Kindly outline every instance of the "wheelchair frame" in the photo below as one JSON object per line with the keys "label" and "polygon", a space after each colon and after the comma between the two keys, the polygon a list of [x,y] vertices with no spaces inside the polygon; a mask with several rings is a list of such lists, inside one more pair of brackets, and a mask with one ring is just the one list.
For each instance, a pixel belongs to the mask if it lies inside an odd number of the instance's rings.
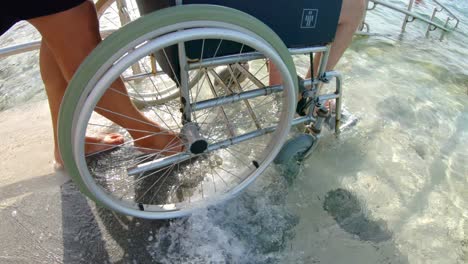
{"label": "wheelchair frame", "polygon": [[[330,100],[336,100],[335,134],[339,136],[340,130],[340,126],[342,102],[342,81],[341,74],[336,71],[325,71],[330,49],[330,45],[317,47],[289,49],[291,55],[297,55],[315,53],[323,53],[319,67],[318,77],[311,79],[301,80],[299,86],[306,88],[301,95],[313,102],[309,107],[306,116],[296,117],[292,122],[292,126],[305,124],[309,127],[305,132],[312,133],[316,136],[320,134],[323,121],[328,113],[323,116],[314,116],[317,110],[324,107],[323,102]],[[235,56],[231,55],[203,60],[203,62],[190,62],[186,59],[184,43],[180,43],[179,48],[181,63],[181,68],[186,68],[190,70],[194,70],[204,68],[208,69],[215,66],[229,65],[264,58],[260,54],[255,52],[245,53]],[[267,94],[274,93],[282,90],[282,88],[277,86],[269,86],[249,91],[235,94],[218,99],[207,100],[191,104],[184,108],[184,115],[189,116],[192,111],[197,111],[224,104],[236,102],[253,98]],[[155,161],[140,165],[128,171],[130,175],[134,174],[138,174],[148,170],[157,169],[166,166],[170,163],[184,161],[184,154],[179,154],[160,161]],[[321,83],[329,83],[334,77],[336,81],[336,84],[334,93],[319,95]],[[189,88],[187,75],[182,73],[181,96],[188,99]],[[232,141],[240,142],[249,138],[257,136],[263,133],[261,130],[246,137],[235,139]],[[246,75],[252,82],[256,82],[253,76]],[[275,128],[268,128],[267,133],[273,131]],[[189,123],[192,120],[184,120]],[[216,149],[211,147],[210,151]]]}
{"label": "wheelchair frame", "polygon": [[[336,71],[326,72],[325,68],[331,46],[324,46],[289,50],[278,45],[277,50],[272,48],[265,39],[279,43],[280,39],[264,25],[257,25],[260,38],[248,36],[249,31],[242,28],[242,23],[248,26],[248,21],[236,22],[235,17],[227,18],[235,24],[218,23],[226,30],[216,29],[215,25],[212,30],[199,29],[204,25],[210,25],[209,21],[200,20],[187,22],[188,34],[197,34],[211,36],[227,34],[235,40],[240,39],[268,56],[278,66],[287,87],[259,85],[257,89],[242,91],[217,98],[191,103],[188,95],[190,91],[188,71],[192,69],[202,69],[205,75],[212,68],[221,65],[227,65],[232,75],[232,67],[240,69],[238,63],[264,58],[262,54],[255,52],[243,53],[238,56],[229,55],[210,59],[203,59],[197,62],[187,61],[184,44],[177,40],[179,48],[181,75],[182,128],[181,132],[186,141],[186,152],[142,163],[127,170],[128,175],[141,175],[142,171],[153,170],[190,159],[195,155],[214,152],[257,137],[272,133],[281,140],[265,148],[266,155],[260,164],[254,160],[253,164],[256,168],[235,186],[223,193],[218,194],[217,200],[205,204],[201,202],[185,207],[185,202],[180,208],[174,204],[166,205],[155,205],[131,204],[126,208],[127,200],[120,203],[102,189],[88,171],[84,150],[87,123],[99,99],[104,93],[112,80],[120,75],[120,66],[114,67],[113,60],[117,60],[116,65],[122,63],[126,68],[134,63],[133,57],[138,60],[139,52],[151,52],[153,40],[147,42],[141,46],[143,50],[128,52],[124,51],[143,37],[159,36],[159,29],[154,32],[143,23],[152,23],[153,17],[164,23],[173,36],[182,36],[177,27],[184,28],[183,21],[176,25],[164,20],[164,16],[175,10],[168,10],[129,24],[123,29],[110,36],[87,58],[75,75],[65,96],[60,115],[59,126],[59,145],[66,168],[84,193],[97,202],[122,213],[139,217],[156,219],[178,217],[188,214],[197,208],[232,198],[241,192],[263,172],[278,152],[291,126],[306,123],[307,131],[318,137],[324,120],[328,115],[328,111],[323,104],[325,100],[336,100],[336,134],[339,134],[342,88],[341,75]],[[274,94],[281,92],[287,93],[288,103],[287,112],[282,114],[283,121],[280,132],[276,127],[258,127],[255,131],[232,137],[210,145],[200,136],[197,125],[193,123],[190,117],[192,112],[214,107],[224,109],[222,105],[243,102],[261,96]],[[320,53],[322,54],[317,78],[301,81],[300,85],[306,88],[301,95],[308,100],[307,106],[309,110],[305,116],[293,119],[292,103],[297,99],[297,86],[295,69],[285,65],[293,64],[291,54]],[[336,79],[335,93],[321,95],[319,90],[322,82],[329,82],[332,78]],[[212,7],[205,12],[220,12],[219,17],[228,17],[234,10]],[[135,54],[127,58],[119,58],[118,50],[122,50],[123,54]],[[253,75],[246,74],[252,83],[258,82]],[[192,14],[200,7],[191,7],[183,10],[191,10]],[[120,43],[119,38],[126,38],[129,44]],[[140,23],[144,26],[142,31],[139,27]],[[244,16],[240,11],[237,15]],[[137,40],[131,40],[133,35]],[[173,42],[165,42],[169,45]]]}

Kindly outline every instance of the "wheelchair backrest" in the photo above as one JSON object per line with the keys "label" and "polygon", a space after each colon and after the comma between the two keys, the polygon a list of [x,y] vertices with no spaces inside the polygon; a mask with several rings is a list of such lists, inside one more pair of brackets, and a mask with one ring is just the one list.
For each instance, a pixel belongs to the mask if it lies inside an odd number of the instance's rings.
{"label": "wheelchair backrest", "polygon": [[249,14],[255,17],[263,22],[275,31],[289,48],[299,48],[324,45],[333,41],[335,36],[336,30],[341,9],[341,0],[184,0],[182,4],[210,4],[226,6],[240,10]]}
{"label": "wheelchair backrest", "polygon": [[[255,17],[263,22],[279,35],[288,48],[299,48],[325,45],[333,41],[335,36],[336,30],[341,9],[341,0],[227,0],[183,0],[183,4],[209,4],[225,6],[240,10]],[[223,42],[222,47],[218,48],[219,41],[215,40],[207,40],[206,42],[198,41],[192,41],[186,44],[186,53],[188,58],[195,61],[200,59],[203,53],[203,58],[210,58],[217,56],[236,54],[242,49],[243,52],[249,52],[250,48],[241,46],[237,43],[226,41]],[[178,69],[179,65],[177,51],[177,47],[174,46],[167,49],[165,54],[155,53],[156,58],[161,65],[163,70],[170,73],[171,69]],[[167,7],[175,5],[175,0],[136,0],[139,9],[142,15]],[[180,77],[181,76],[170,76],[174,78]],[[172,64],[170,67],[168,63]]]}

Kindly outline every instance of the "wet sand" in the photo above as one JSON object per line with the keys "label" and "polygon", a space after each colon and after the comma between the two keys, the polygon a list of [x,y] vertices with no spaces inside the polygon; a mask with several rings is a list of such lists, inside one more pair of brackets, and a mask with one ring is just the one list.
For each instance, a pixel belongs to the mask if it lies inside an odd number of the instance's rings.
{"label": "wet sand", "polygon": [[97,208],[94,203],[86,199],[75,187],[64,170],[55,170],[53,164],[53,141],[47,102],[41,101],[0,112],[0,136],[1,140],[0,165],[0,217],[2,223],[0,227],[0,263],[101,263],[121,261],[128,262],[147,263],[153,260],[146,249],[150,242],[148,238],[151,233],[156,233],[159,226],[167,222],[157,221],[144,221],[117,215],[105,209]]}
{"label": "wet sand", "polygon": [[1,185],[12,184],[17,182],[40,177],[54,173],[53,164],[53,151],[52,130],[47,101],[41,101],[31,104],[23,105],[19,107],[0,112],[0,137],[2,140],[2,150],[0,154],[0,167],[2,167],[1,180]]}

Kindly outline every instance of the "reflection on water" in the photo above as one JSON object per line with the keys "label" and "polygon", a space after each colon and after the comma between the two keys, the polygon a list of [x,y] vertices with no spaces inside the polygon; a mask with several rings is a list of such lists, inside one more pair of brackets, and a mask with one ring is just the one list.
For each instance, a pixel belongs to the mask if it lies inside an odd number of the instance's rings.
{"label": "reflection on water", "polygon": [[[466,262],[466,239],[468,211],[468,194],[466,190],[468,170],[468,82],[467,60],[462,60],[468,53],[462,42],[466,40],[466,35],[457,32],[443,42],[432,39],[425,39],[414,29],[399,40],[384,38],[356,38],[339,67],[345,74],[345,104],[351,112],[360,117],[359,123],[336,140],[332,136],[324,137],[315,154],[306,161],[304,175],[299,175],[291,200],[302,201],[299,212],[301,221],[298,230],[293,247],[299,252],[305,252],[325,262],[340,262],[340,257],[333,256],[333,251],[347,252],[347,263],[360,263],[364,254],[369,263],[385,263],[386,258],[392,259],[391,263],[462,263]],[[375,243],[377,250],[348,236],[352,234],[363,241],[361,226],[369,221],[385,222],[385,227],[372,225],[364,232],[369,232],[376,228],[381,231],[388,230],[392,240]],[[332,190],[340,190],[343,194],[356,194],[359,199],[355,201],[352,195],[336,206],[337,210],[328,216],[318,211],[323,199],[329,202]],[[362,206],[366,214],[351,218],[362,220],[356,226],[341,219],[349,215],[344,210],[357,210]],[[315,226],[317,233],[300,235]],[[373,31],[388,30],[377,23]],[[461,30],[467,33],[467,26],[461,25]],[[357,208],[353,207],[359,200],[360,204]],[[334,221],[341,228],[336,229]],[[333,236],[333,241],[326,239]]]}

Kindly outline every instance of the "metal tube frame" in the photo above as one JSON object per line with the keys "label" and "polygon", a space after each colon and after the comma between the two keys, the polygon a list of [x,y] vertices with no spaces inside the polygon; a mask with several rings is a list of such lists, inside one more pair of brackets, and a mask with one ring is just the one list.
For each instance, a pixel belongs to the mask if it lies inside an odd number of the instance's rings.
{"label": "metal tube frame", "polygon": [[[282,86],[270,86],[249,91],[241,92],[217,99],[208,100],[191,104],[187,103],[189,96],[188,70],[203,67],[210,67],[263,58],[260,54],[255,52],[204,60],[194,63],[190,63],[186,60],[184,43],[178,43],[178,49],[181,73],[181,98],[183,109],[183,123],[190,122],[190,112],[208,108],[266,95],[282,91]],[[341,80],[336,72],[326,73],[325,68],[327,63],[330,50],[330,46],[320,46],[294,49],[290,49],[291,55],[311,53],[322,53],[319,69],[318,78],[304,81],[304,85],[312,89],[317,89],[319,81],[324,81],[330,77],[337,77],[337,88],[335,94],[323,95],[318,100],[324,100],[335,99],[337,102],[337,124],[339,120],[341,105]],[[254,137],[260,136],[274,131],[276,127],[267,127],[242,135],[236,136],[224,141],[213,144],[208,147],[208,151],[210,151],[245,141]],[[27,43],[0,49],[0,58],[20,53],[37,49],[40,45],[40,41]],[[158,162],[158,167],[162,167],[174,162],[179,162],[192,157],[188,154],[179,154],[168,158],[164,158],[153,162]],[[315,119],[312,113],[304,117],[300,117],[293,120],[292,125],[315,122]],[[181,0],[176,0],[177,5],[183,4]],[[130,170],[129,172],[138,173],[138,167],[134,171]],[[139,74],[130,79],[138,79]],[[145,163],[145,168],[148,168]]]}
{"label": "metal tube frame", "polygon": [[336,81],[335,90],[334,94],[327,94],[318,96],[318,101],[321,102],[334,99],[336,100],[335,109],[335,115],[336,113],[335,122],[335,134],[338,135],[341,133],[340,129],[342,102],[342,77],[340,73],[336,71],[329,71],[324,74],[324,78],[328,79],[329,80],[333,78],[335,78]]}
{"label": "metal tube frame", "polygon": [[[313,51],[322,52],[317,78],[304,80],[303,85],[310,90],[315,90],[310,99],[315,102],[323,102],[327,100],[336,100],[336,121],[335,134],[339,136],[340,130],[339,128],[341,116],[342,100],[342,81],[341,74],[336,71],[326,71],[326,66],[330,51],[330,45],[326,46],[292,50],[292,54],[300,54],[304,52]],[[210,99],[198,102],[191,103],[189,106],[190,111],[198,111],[244,100],[279,92],[284,89],[280,84],[273,86],[268,86],[228,95],[221,98]],[[176,162],[181,162],[194,157],[195,155],[184,153],[162,158],[142,164],[128,170],[129,175],[133,175],[141,173],[145,171],[164,167]],[[251,132],[240,135],[233,135],[231,138],[209,145],[206,151],[210,152],[249,140],[253,138],[274,132],[277,127],[271,126],[272,127],[260,128]],[[239,55],[237,60],[232,56],[225,56],[217,58],[208,59],[193,63],[187,62],[186,69],[198,69],[201,67],[208,67],[207,71],[215,65],[222,65],[227,62],[229,63],[244,62],[246,58],[260,59],[264,57],[256,53],[248,53]],[[335,77],[336,80],[336,88],[334,93],[316,96],[320,82],[328,82]],[[308,115],[295,118],[290,125],[295,126],[301,124],[312,124],[316,122],[313,109],[316,105],[312,105]]]}
{"label": "metal tube frame", "polygon": [[180,82],[180,97],[182,109],[182,124],[186,123],[191,122],[191,111],[192,113],[189,94],[189,78],[187,68],[187,63],[188,65],[187,58],[185,52],[185,43],[178,43],[178,52],[180,67],[181,78]]}
{"label": "metal tube frame", "polygon": [[[181,153],[167,157],[165,157],[145,163],[129,169],[126,171],[130,175],[134,175],[142,173],[146,171],[165,167],[173,163],[181,162],[197,156],[186,153]],[[247,133],[237,136],[212,144],[208,146],[207,152],[211,152],[220,149],[249,140],[253,138],[274,132],[276,128],[275,126],[271,126],[266,128],[260,129]],[[309,117],[300,117],[293,120],[292,125],[297,125],[305,122],[309,122],[313,120]]]}

